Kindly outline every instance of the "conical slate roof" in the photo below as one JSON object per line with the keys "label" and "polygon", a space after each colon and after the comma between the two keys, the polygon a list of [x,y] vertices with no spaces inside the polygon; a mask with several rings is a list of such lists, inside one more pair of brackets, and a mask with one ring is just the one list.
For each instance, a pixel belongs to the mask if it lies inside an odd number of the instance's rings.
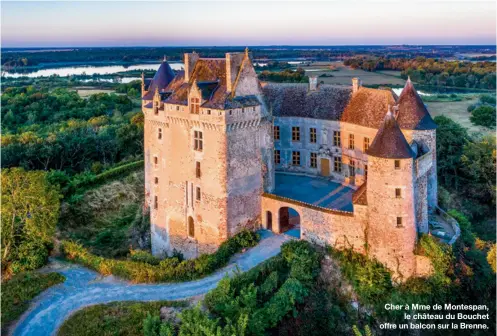
{"label": "conical slate roof", "polygon": [[413,158],[415,154],[409,145],[398,125],[397,121],[389,109],[387,114],[372,143],[366,153],[371,156],[376,157],[392,159],[400,159]]}
{"label": "conical slate roof", "polygon": [[409,77],[398,101],[398,111],[397,122],[401,129],[418,130],[426,130],[435,129],[437,126],[431,117],[422,100],[419,96]]}
{"label": "conical slate roof", "polygon": [[153,78],[148,87],[147,93],[143,96],[142,100],[152,100],[157,87],[159,90],[159,92],[168,86],[169,83],[174,79],[175,75],[173,71],[168,63],[166,59],[164,59]]}

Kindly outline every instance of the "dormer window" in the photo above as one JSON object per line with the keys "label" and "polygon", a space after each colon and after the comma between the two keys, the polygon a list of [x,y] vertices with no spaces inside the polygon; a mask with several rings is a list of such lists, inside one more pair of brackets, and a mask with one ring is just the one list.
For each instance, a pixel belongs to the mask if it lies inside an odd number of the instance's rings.
{"label": "dormer window", "polygon": [[198,98],[191,98],[190,101],[190,113],[195,114],[199,114],[200,108],[200,99]]}

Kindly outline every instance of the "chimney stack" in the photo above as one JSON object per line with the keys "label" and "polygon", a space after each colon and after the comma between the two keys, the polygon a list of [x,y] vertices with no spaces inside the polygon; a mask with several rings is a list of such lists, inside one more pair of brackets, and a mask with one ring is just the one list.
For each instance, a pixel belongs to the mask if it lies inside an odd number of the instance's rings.
{"label": "chimney stack", "polygon": [[185,69],[184,80],[185,83],[189,82],[190,77],[193,71],[195,64],[199,58],[199,54],[195,52],[191,53],[185,53],[184,56],[184,65]]}
{"label": "chimney stack", "polygon": [[358,91],[361,86],[361,82],[359,78],[355,77],[357,78],[352,78],[352,91],[354,95],[357,91]]}
{"label": "chimney stack", "polygon": [[318,83],[317,81],[318,77],[316,76],[309,76],[309,91],[316,91],[318,87]]}
{"label": "chimney stack", "polygon": [[244,53],[226,53],[226,74],[227,92],[231,92],[233,88],[234,83],[238,74],[240,67],[246,54],[248,55],[248,50]]}

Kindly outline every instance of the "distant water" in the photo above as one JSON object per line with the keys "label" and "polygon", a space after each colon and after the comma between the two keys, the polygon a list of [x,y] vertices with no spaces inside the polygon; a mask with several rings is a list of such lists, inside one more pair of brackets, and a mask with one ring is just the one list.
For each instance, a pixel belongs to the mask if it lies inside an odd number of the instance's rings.
{"label": "distant water", "polygon": [[[393,88],[392,91],[394,91],[397,96],[400,96],[401,92],[402,92],[403,88]],[[431,96],[434,94],[426,93],[422,91],[417,90],[418,95],[423,96]]]}
{"label": "distant water", "polygon": [[[20,73],[16,72],[2,71],[2,76],[12,78],[27,77],[31,78],[40,77],[47,77],[57,75],[63,77],[74,75],[95,75],[112,74],[125,71],[140,70],[158,70],[160,63],[155,64],[139,64],[128,66],[119,65],[103,66],[71,66],[58,68],[44,69],[37,70],[29,73]],[[184,68],[184,63],[169,63],[173,70],[180,70]],[[125,82],[123,77],[123,83]]]}

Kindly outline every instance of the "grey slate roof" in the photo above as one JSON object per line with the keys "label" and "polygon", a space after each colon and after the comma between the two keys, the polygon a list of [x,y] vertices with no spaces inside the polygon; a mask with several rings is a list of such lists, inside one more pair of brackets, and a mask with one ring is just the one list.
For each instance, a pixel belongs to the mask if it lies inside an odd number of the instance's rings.
{"label": "grey slate roof", "polygon": [[415,157],[415,154],[405,138],[394,116],[389,110],[385,117],[383,122],[366,154],[375,157],[394,159],[403,159]]}
{"label": "grey slate roof", "polygon": [[284,117],[304,117],[317,119],[334,120],[339,120],[343,112],[351,97],[352,88],[344,88],[323,84],[315,91],[309,91],[308,84],[302,84],[298,83],[294,84],[282,83],[269,83],[263,86],[263,91],[268,107],[272,112],[273,116]]}
{"label": "grey slate roof", "polygon": [[147,88],[147,93],[141,98],[144,100],[152,100],[156,90],[158,87],[159,91],[160,91],[168,86],[168,84],[175,78],[175,74],[171,68],[167,61],[163,61],[160,66]]}

